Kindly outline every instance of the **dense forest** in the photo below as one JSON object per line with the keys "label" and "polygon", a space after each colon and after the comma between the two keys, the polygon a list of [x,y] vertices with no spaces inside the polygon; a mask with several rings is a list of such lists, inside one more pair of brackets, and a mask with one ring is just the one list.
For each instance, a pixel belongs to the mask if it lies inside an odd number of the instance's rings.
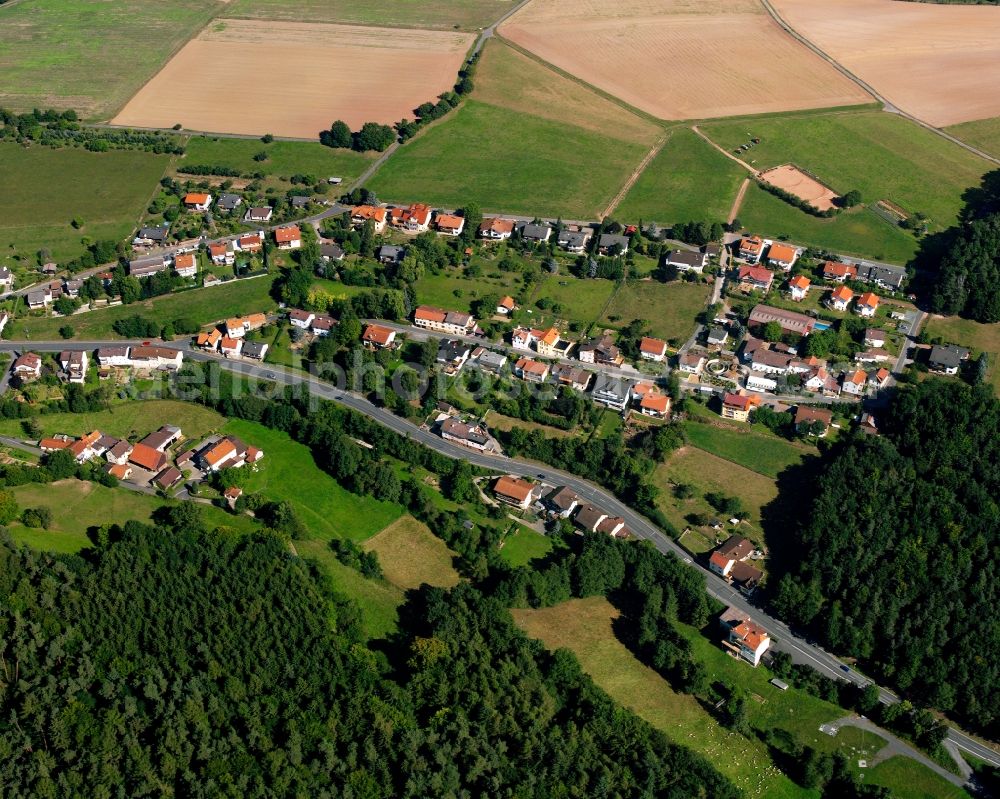
{"label": "dense forest", "polygon": [[951,315],[959,314],[980,322],[990,323],[1000,321],[1000,169],[985,174],[980,187],[966,192],[966,203],[958,224],[944,232],[925,238],[916,259],[916,265],[924,280],[932,312]]}
{"label": "dense forest", "polygon": [[49,557],[0,539],[0,784],[9,796],[414,797],[451,796],[536,797],[736,797],[736,792],[709,765],[618,706],[591,683],[569,652],[547,653],[517,630],[504,606],[465,583],[450,593],[429,589],[411,597],[400,634],[383,653],[368,648],[360,636],[355,606],[335,594],[309,564],[291,555],[282,539],[272,535],[237,536],[203,529],[196,505],[168,511],[156,527],[130,522],[85,556]]}
{"label": "dense forest", "polygon": [[864,665],[916,703],[944,710],[993,736],[1000,732],[1000,711],[993,699],[1000,676],[1000,631],[994,622],[1000,598],[1000,468],[1000,404],[989,387],[933,380],[902,389],[879,416],[881,437],[858,436],[834,447],[814,474],[783,491],[779,500],[786,530],[795,531],[782,542],[783,556],[773,561],[773,586],[773,606],[789,622],[809,627],[834,650],[859,657]]}

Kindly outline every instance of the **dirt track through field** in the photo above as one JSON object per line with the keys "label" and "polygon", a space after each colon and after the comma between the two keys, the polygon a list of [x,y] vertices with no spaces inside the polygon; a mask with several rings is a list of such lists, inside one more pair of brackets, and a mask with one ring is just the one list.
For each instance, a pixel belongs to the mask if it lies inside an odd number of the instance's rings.
{"label": "dirt track through field", "polygon": [[790,27],[822,50],[900,109],[930,124],[941,127],[975,119],[1000,116],[1000,9],[995,6],[940,5],[889,0],[839,0],[830,3],[813,0],[771,0],[772,5]]}
{"label": "dirt track through field", "polygon": [[413,118],[412,109],[451,88],[473,38],[471,34],[322,24],[219,20],[188,44],[130,100],[112,123],[142,127],[168,127],[180,122],[186,129],[220,133],[265,134],[312,138],[338,118],[355,129],[369,121],[391,124],[405,117]]}
{"label": "dirt track through field", "polygon": [[625,183],[600,216],[602,220],[610,216],[634,185],[644,171],[652,161],[659,153],[668,140],[668,136],[664,135],[652,147],[628,178]]}
{"label": "dirt track through field", "polygon": [[663,119],[705,118],[856,104],[871,100],[863,90],[781,29],[764,11],[758,0],[620,0],[611,8],[599,0],[533,0],[500,27],[500,34],[554,65],[641,110]]}

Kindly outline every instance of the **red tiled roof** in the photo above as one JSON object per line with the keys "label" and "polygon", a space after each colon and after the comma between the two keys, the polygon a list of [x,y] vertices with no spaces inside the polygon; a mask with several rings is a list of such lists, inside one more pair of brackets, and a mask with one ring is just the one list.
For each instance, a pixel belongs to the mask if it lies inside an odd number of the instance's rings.
{"label": "red tiled roof", "polygon": [[534,484],[519,478],[513,478],[506,476],[501,476],[494,485],[494,492],[502,496],[515,500],[520,503],[525,501],[530,495],[535,488]]}
{"label": "red tiled roof", "polygon": [[165,464],[167,460],[166,455],[147,445],[138,442],[134,446],[129,456],[128,461],[148,471],[159,471]]}
{"label": "red tiled roof", "polygon": [[667,345],[665,341],[656,338],[648,337],[642,337],[640,344],[640,352],[658,355],[662,355],[665,351]]}
{"label": "red tiled roof", "polygon": [[274,234],[276,243],[288,243],[302,239],[301,238],[301,232],[298,226],[290,226],[276,229]]}

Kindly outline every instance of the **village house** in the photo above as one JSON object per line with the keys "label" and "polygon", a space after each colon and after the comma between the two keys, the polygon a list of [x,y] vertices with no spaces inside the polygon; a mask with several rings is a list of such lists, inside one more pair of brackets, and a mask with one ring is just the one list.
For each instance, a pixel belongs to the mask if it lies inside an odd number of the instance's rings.
{"label": "village house", "polygon": [[781,269],[784,271],[790,271],[802,253],[801,249],[782,243],[775,242],[769,248],[767,252],[767,261],[770,266]]}
{"label": "village house", "polygon": [[526,223],[521,226],[520,231],[521,238],[526,241],[536,243],[542,243],[548,241],[552,233],[552,229],[549,225],[545,224]]}
{"label": "village house", "polygon": [[327,337],[338,323],[332,316],[322,314],[315,316],[310,325],[310,330],[313,335],[317,337]]}
{"label": "village house", "polygon": [[149,434],[139,442],[144,445],[161,452],[165,452],[168,448],[182,437],[182,431],[179,427],[172,425],[164,425],[156,431]]}
{"label": "village house", "polygon": [[847,311],[853,299],[854,295],[853,291],[845,286],[839,286],[831,291],[826,304],[833,310],[843,312]]}
{"label": "village house", "polygon": [[396,335],[396,331],[386,327],[374,324],[368,324],[363,331],[362,340],[363,345],[371,349],[391,348],[395,341]]}
{"label": "village house", "polygon": [[260,252],[263,248],[263,236],[259,234],[248,234],[241,237],[237,240],[237,244],[241,252],[253,253]]}
{"label": "village house", "polygon": [[[832,423],[833,413],[828,409],[805,405],[799,405],[796,410],[794,420],[796,431],[800,433],[806,432],[810,435],[817,435],[821,437],[825,437]],[[815,432],[814,425],[821,425],[821,431]]]}
{"label": "village house", "polygon": [[664,266],[676,268],[680,272],[692,272],[701,274],[708,262],[709,258],[708,253],[696,252],[680,249],[673,249],[664,256]]}
{"label": "village house", "polygon": [[103,438],[103,434],[96,430],[89,433],[77,440],[72,442],[67,449],[78,463],[83,463],[98,455],[94,448],[95,444]]}
{"label": "village house", "polygon": [[880,390],[886,386],[891,375],[890,369],[883,367],[868,373],[868,387],[873,390]]}
{"label": "village house", "polygon": [[765,241],[758,236],[744,236],[740,241],[737,250],[738,257],[752,264],[758,263],[763,255],[765,247]]}
{"label": "village house", "polygon": [[763,267],[752,265],[743,265],[738,268],[737,277],[740,287],[745,291],[751,291],[758,290],[766,294],[770,289],[775,275],[769,270]]}
{"label": "village house", "polygon": [[27,352],[18,357],[13,363],[12,368],[12,376],[22,382],[26,382],[40,378],[41,374],[42,360],[40,356],[31,352]]}
{"label": "village house", "polygon": [[224,336],[220,342],[219,349],[222,355],[228,358],[239,356],[243,345],[243,339],[238,337]]}
{"label": "village house", "polygon": [[596,377],[591,395],[594,402],[619,411],[624,411],[629,405],[632,399],[634,382],[625,378],[617,377],[600,372]]}
{"label": "village house", "polygon": [[609,333],[604,333],[599,337],[593,338],[580,344],[576,357],[582,362],[587,363],[614,366],[623,364],[624,358],[619,349],[614,343],[613,337]]}
{"label": "village house", "polygon": [[183,203],[185,207],[191,210],[202,211],[207,211],[211,205],[212,201],[212,197],[209,193],[192,192],[188,192],[183,199]]}
{"label": "village house", "polygon": [[568,356],[573,347],[573,342],[563,339],[558,331],[554,326],[545,331],[532,331],[536,336],[535,347],[537,352],[543,357],[558,358],[564,358]]}
{"label": "village house", "polygon": [[770,644],[770,639],[768,633],[743,613],[732,608],[728,608],[720,620],[724,628],[726,637],[723,644],[733,655],[748,662],[756,668]]}
{"label": "village house", "polygon": [[239,468],[246,464],[253,464],[263,458],[263,452],[255,447],[247,445],[235,436],[227,436],[214,441],[210,441],[200,448],[194,458],[204,471],[217,472],[225,468]]}
{"label": "village house", "polygon": [[516,302],[513,297],[506,295],[499,300],[496,309],[496,314],[504,316],[508,316],[514,312],[517,308]]}
{"label": "village house", "polygon": [[865,330],[864,339],[864,344],[869,347],[880,348],[884,347],[886,340],[885,332],[880,329],[876,328],[869,328]]}
{"label": "village house", "polygon": [[288,313],[289,317],[289,321],[292,326],[304,330],[308,330],[315,317],[314,312],[297,309],[290,309]]}
{"label": "village house", "polygon": [[879,348],[872,348],[868,350],[860,353],[855,356],[855,360],[859,363],[868,364],[885,362],[891,359],[892,355],[887,350]]}
{"label": "village house", "polygon": [[721,417],[741,422],[747,422],[751,411],[760,404],[759,398],[754,395],[746,395],[727,392],[723,396]]}
{"label": "village house", "polygon": [[159,255],[135,259],[129,261],[128,270],[129,275],[135,277],[142,279],[163,271],[169,268],[170,263],[166,256]]}
{"label": "village house", "polygon": [[540,383],[544,383],[548,378],[550,370],[547,364],[528,358],[521,358],[515,363],[514,370],[515,374],[522,379],[529,382]]}
{"label": "village house", "polygon": [[388,265],[393,265],[401,263],[405,257],[407,251],[404,247],[396,245],[381,245],[376,252],[376,258],[380,263]]}
{"label": "village house", "polygon": [[238,486],[229,486],[223,493],[226,502],[230,509],[235,509],[237,500],[243,495],[243,490]]}
{"label": "village house", "polygon": [[108,463],[103,467],[103,471],[119,480],[129,480],[133,474],[133,470],[131,466],[126,464]]}
{"label": "village house", "polygon": [[141,227],[133,239],[132,243],[133,247],[137,248],[161,246],[165,243],[168,236],[169,225],[165,225],[156,227]]}
{"label": "village house", "polygon": [[523,510],[527,510],[537,497],[540,487],[522,478],[505,476],[501,476],[494,484],[493,491],[498,500]]}
{"label": "village house", "polygon": [[880,302],[880,298],[872,292],[866,292],[859,297],[854,310],[861,316],[867,318],[871,318],[875,316]]}
{"label": "village house", "polygon": [[804,336],[811,334],[816,321],[810,316],[765,305],[759,304],[752,309],[747,325],[752,328],[763,327],[773,321],[778,322],[782,329],[783,333]]}
{"label": "village house", "polygon": [[714,326],[708,329],[706,342],[709,346],[723,348],[728,341],[729,336],[728,332],[724,327]]}
{"label": "village house", "polygon": [[711,554],[709,560],[709,570],[723,577],[728,577],[736,563],[746,560],[754,550],[753,544],[746,538],[734,535],[730,537]]}
{"label": "village house", "polygon": [[39,449],[46,454],[66,449],[73,443],[73,439],[63,434],[58,434],[52,437],[46,437],[39,440],[38,445]]}
{"label": "village house", "polygon": [[648,337],[643,337],[640,342],[639,349],[640,357],[645,360],[650,360],[656,362],[661,362],[666,358],[667,344],[665,341],[656,338]]}
{"label": "village house", "polygon": [[422,328],[453,335],[475,335],[478,331],[475,320],[470,314],[453,311],[446,311],[432,306],[420,305],[413,312],[413,322],[415,326]]}
{"label": "village house", "polygon": [[350,218],[351,224],[355,227],[359,227],[365,224],[368,220],[372,220],[375,234],[380,234],[384,232],[388,221],[388,209],[370,205],[359,205],[352,209]]}
{"label": "village house", "polygon": [[607,233],[601,234],[598,240],[598,253],[602,255],[623,255],[627,253],[629,248],[630,240],[629,236]]}
{"label": "village house", "polygon": [[593,377],[593,373],[582,368],[572,366],[568,364],[554,364],[551,369],[551,377],[561,385],[566,385],[581,393],[587,391]]}
{"label": "village house", "polygon": [[764,392],[776,392],[778,387],[777,380],[772,377],[768,377],[768,373],[752,370],[748,374],[745,381],[746,390]]}
{"label": "village house", "polygon": [[96,353],[98,364],[102,367],[123,367],[130,366],[131,362],[129,356],[129,348],[125,346],[113,346],[109,347],[99,348]]}
{"label": "village house", "polygon": [[83,287],[84,281],[83,279],[71,279],[69,280],[65,280],[62,285],[63,291],[67,296],[75,298],[79,296],[80,290]]}
{"label": "village house", "polygon": [[857,279],[858,270],[856,266],[852,264],[845,264],[828,261],[823,263],[823,276],[825,280],[842,283],[848,280],[853,280]]}
{"label": "village house", "polygon": [[441,421],[439,429],[441,437],[446,440],[481,451],[490,451],[499,452],[500,448],[499,444],[481,425],[473,423],[466,423],[450,416]]}
{"label": "village house", "polygon": [[244,340],[241,352],[242,357],[254,360],[263,361],[267,351],[269,348],[269,344],[264,342],[246,341]]}
{"label": "village house", "polygon": [[230,338],[241,338],[246,334],[247,330],[246,320],[242,317],[234,317],[226,320],[224,324],[226,335]]}
{"label": "village house", "polygon": [[59,361],[62,369],[70,383],[81,384],[85,382],[88,367],[89,359],[87,352],[82,350],[66,350],[59,353]]}
{"label": "village house", "polygon": [[562,518],[569,518],[579,505],[579,498],[572,490],[564,486],[552,490],[544,499],[545,506],[552,515]]}
{"label": "village house", "polygon": [[29,292],[26,296],[26,301],[29,308],[33,310],[46,307],[53,301],[53,296],[50,288],[47,287]]}
{"label": "village house", "polygon": [[689,374],[700,374],[703,368],[705,361],[704,356],[698,352],[689,352],[680,356],[678,360],[678,367],[679,371]]}
{"label": "village house", "polygon": [[182,351],[160,346],[144,346],[130,347],[128,365],[141,369],[151,370],[156,369],[179,369],[183,360]]}
{"label": "village house", "polygon": [[581,505],[576,512],[574,519],[576,525],[589,532],[596,532],[598,525],[610,516],[603,509],[590,504],[585,505]]}
{"label": "village house", "polygon": [[214,351],[218,349],[219,343],[223,335],[221,331],[214,327],[211,331],[199,333],[196,339],[196,346],[207,351]]}
{"label": "village house", "polygon": [[486,239],[499,241],[508,239],[512,236],[516,223],[512,220],[497,218],[491,218],[489,219],[484,219],[479,228],[479,236]]}
{"label": "village house", "polygon": [[166,454],[156,449],[141,443],[137,443],[133,447],[128,456],[128,462],[138,468],[155,474],[160,472],[166,465],[168,461]]}
{"label": "village house", "polygon": [[938,373],[949,375],[957,375],[963,362],[968,358],[970,353],[968,349],[952,344],[946,345],[935,345],[931,348],[928,358],[928,365],[931,370]]}
{"label": "village house", "polygon": [[276,244],[279,250],[291,250],[301,248],[301,232],[298,226],[292,225],[292,226],[277,228],[274,232],[274,236]]}
{"label": "village house", "polygon": [[867,377],[867,373],[862,370],[858,370],[844,374],[842,380],[842,392],[857,397],[861,397],[866,393]]}
{"label": "village house", "polygon": [[411,233],[420,233],[428,230],[432,215],[432,209],[424,203],[414,203],[406,208],[389,208],[389,221],[393,226]]}
{"label": "village house", "polygon": [[565,226],[558,235],[557,244],[568,252],[576,254],[580,254],[585,252],[592,238],[592,231],[586,228],[580,229],[574,226]]}
{"label": "village house", "polygon": [[120,465],[125,465],[132,451],[133,447],[127,440],[119,440],[114,445],[107,450],[104,454],[105,459],[111,464]]}
{"label": "village house", "polygon": [[231,212],[240,206],[243,201],[241,195],[230,193],[221,193],[216,202],[216,208],[226,212]]}
{"label": "village house", "polygon": [[179,482],[183,479],[183,474],[176,468],[172,466],[168,466],[153,478],[153,484],[158,488],[164,491],[168,491]]}
{"label": "village house", "polygon": [[653,393],[646,393],[641,399],[639,403],[640,412],[644,415],[656,418],[661,418],[665,417],[670,413],[671,401],[669,397],[665,395]]}
{"label": "village house", "polygon": [[273,209],[269,206],[249,207],[244,216],[244,221],[251,223],[266,223],[270,222],[273,216]]}
{"label": "village house", "polygon": [[514,329],[511,340],[513,349],[532,350],[534,342],[539,338],[535,334],[542,331],[537,331],[533,329],[524,327],[519,327]]}
{"label": "village house", "polygon": [[338,262],[344,260],[346,254],[342,247],[334,242],[324,240],[320,242],[320,256],[325,262],[334,261]]}
{"label": "village house", "polygon": [[886,290],[893,291],[898,291],[908,278],[906,268],[889,265],[863,262],[857,265],[857,279],[869,283],[873,283]]}
{"label": "village house", "polygon": [[197,276],[198,269],[197,266],[197,256],[193,253],[185,253],[176,255],[174,262],[174,270],[179,277],[186,278],[193,278]]}
{"label": "village house", "polygon": [[8,292],[14,288],[14,282],[15,280],[13,272],[6,266],[2,266],[0,269],[0,287],[4,292]]}
{"label": "village house", "polygon": [[457,372],[466,362],[470,355],[470,346],[461,340],[442,340],[439,344],[438,350],[436,356],[436,362],[447,366],[450,373]]}
{"label": "village house", "polygon": [[455,237],[461,235],[464,229],[465,221],[463,217],[451,214],[446,214],[440,213],[436,216],[435,223],[438,232],[447,235]]}
{"label": "village house", "polygon": [[217,265],[223,265],[230,266],[235,263],[235,253],[225,241],[218,243],[209,244],[209,252],[212,262]]}
{"label": "village house", "polygon": [[835,376],[829,373],[827,369],[823,366],[819,366],[811,369],[803,383],[803,387],[807,390],[816,393],[820,393],[826,396],[834,397],[839,396],[841,390],[840,385]]}
{"label": "village house", "polygon": [[471,354],[471,358],[479,368],[496,374],[499,374],[508,361],[508,357],[504,354],[485,349],[484,347],[476,347]]}
{"label": "village house", "polygon": [[802,275],[798,275],[789,280],[789,290],[792,301],[800,301],[806,298],[811,282],[809,278]]}

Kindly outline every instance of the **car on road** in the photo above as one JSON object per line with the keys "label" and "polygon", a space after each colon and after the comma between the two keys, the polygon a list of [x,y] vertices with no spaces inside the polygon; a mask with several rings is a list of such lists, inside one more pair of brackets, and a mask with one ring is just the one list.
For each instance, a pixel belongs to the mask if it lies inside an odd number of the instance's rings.
{"label": "car on road", "polygon": [[543,473],[539,473],[535,476],[539,479],[545,479],[545,474]]}
{"label": "car on road", "polygon": [[272,372],[264,372],[264,377],[268,379],[275,379],[276,375]]}
{"label": "car on road", "polygon": [[842,664],[839,668],[846,673],[850,673],[851,669],[846,665]]}

